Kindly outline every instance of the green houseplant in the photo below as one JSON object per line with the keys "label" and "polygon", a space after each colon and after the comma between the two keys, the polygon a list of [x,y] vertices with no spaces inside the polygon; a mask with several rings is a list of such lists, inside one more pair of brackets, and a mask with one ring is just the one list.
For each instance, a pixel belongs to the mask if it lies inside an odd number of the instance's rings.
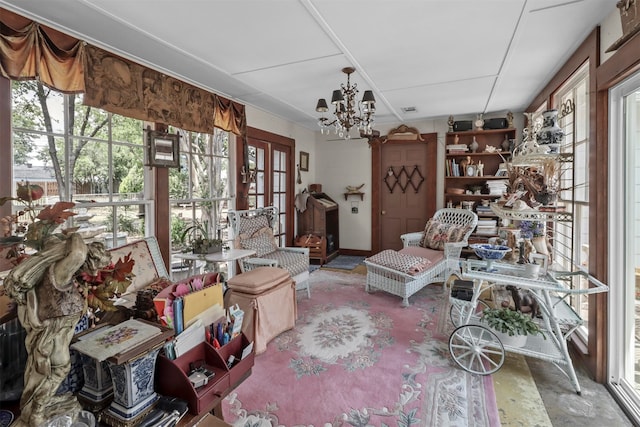
{"label": "green houseplant", "polygon": [[193,224],[185,229],[182,234],[181,238],[195,254],[206,254],[218,252],[222,250],[222,240],[210,237],[209,221],[202,221],[194,220]]}
{"label": "green houseplant", "polygon": [[[535,335],[539,334],[546,338],[539,326],[531,317],[520,312],[509,308],[488,308],[483,311],[481,322],[487,324],[494,332],[498,332],[498,336],[504,344],[508,344],[515,347],[522,346],[526,343],[526,339],[528,335]],[[511,341],[513,337],[517,342]]]}

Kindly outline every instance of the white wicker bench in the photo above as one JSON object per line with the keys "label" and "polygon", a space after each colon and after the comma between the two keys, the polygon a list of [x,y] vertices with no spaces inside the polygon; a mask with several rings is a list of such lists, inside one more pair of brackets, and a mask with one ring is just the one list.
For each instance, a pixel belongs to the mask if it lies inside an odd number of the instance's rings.
{"label": "white wicker bench", "polygon": [[366,260],[364,262],[367,269],[367,273],[365,290],[368,292],[378,289],[402,297],[402,306],[409,306],[409,297],[431,283],[444,281],[449,270],[447,260],[443,257],[439,262],[435,263],[428,269],[421,273],[414,275],[407,274]]}
{"label": "white wicker bench", "polygon": [[[452,272],[459,271],[459,261],[462,248],[466,246],[469,236],[474,230],[477,223],[477,217],[475,213],[466,209],[444,208],[439,210],[434,214],[433,219],[443,223],[467,226],[468,229],[461,241],[453,243],[444,243],[444,251],[438,251],[420,247],[419,244],[423,236],[423,232],[408,233],[401,236],[404,247],[401,252],[416,256],[423,256],[432,260],[432,264],[423,272],[413,275],[372,262],[366,258],[367,277],[365,289],[368,293],[374,289],[379,289],[403,298],[402,306],[409,306],[408,298],[430,283],[444,282]],[[421,255],[419,251],[424,251],[428,255]],[[435,251],[436,257],[432,256]],[[443,256],[438,256],[438,252]]]}

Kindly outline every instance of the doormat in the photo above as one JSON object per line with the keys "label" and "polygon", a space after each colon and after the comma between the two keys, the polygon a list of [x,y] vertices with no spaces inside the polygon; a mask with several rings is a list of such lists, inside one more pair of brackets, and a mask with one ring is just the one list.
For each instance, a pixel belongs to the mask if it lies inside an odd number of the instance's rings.
{"label": "doormat", "polygon": [[338,269],[343,270],[352,270],[360,264],[362,264],[365,258],[364,256],[356,256],[340,255],[328,263],[322,266],[322,268]]}

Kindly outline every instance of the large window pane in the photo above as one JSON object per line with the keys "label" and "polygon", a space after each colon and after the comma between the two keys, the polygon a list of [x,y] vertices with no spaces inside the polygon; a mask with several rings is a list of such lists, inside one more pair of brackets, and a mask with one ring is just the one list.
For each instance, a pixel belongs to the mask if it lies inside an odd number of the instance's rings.
{"label": "large window pane", "polygon": [[145,235],[146,212],[151,200],[144,200],[145,175],[144,170],[143,125],[141,121],[110,114],[102,110],[82,105],[82,95],[64,95],[46,88],[36,81],[31,82],[12,82],[12,114],[14,157],[13,167],[14,183],[25,181],[42,186],[45,190],[44,204],[51,204],[59,200],[75,202],[77,215],[70,220],[71,225],[80,227],[79,231],[86,238],[101,241],[110,246],[136,240]]}
{"label": "large window pane", "polygon": [[[180,136],[181,160],[180,169],[170,169],[170,234],[173,253],[192,250],[189,245],[192,231],[198,228],[206,228],[207,237],[222,239],[228,246],[229,242],[226,214],[230,201],[229,178],[229,133],[217,130],[212,135],[185,131],[178,129],[169,129],[173,133],[177,132]],[[178,277],[185,265],[179,258],[174,257],[172,264],[174,278]],[[224,266],[210,265],[208,269],[220,268],[224,272]]]}

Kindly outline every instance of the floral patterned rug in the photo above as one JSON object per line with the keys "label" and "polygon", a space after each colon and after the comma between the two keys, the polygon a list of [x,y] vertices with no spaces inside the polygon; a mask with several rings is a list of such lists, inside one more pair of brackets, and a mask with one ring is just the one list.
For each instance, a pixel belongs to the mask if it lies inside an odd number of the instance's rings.
{"label": "floral patterned rug", "polygon": [[428,286],[410,298],[410,307],[401,307],[401,298],[382,292],[367,294],[364,290],[365,275],[319,270],[311,275],[312,299],[298,294],[298,318],[295,328],[280,335],[269,343],[266,352],[256,357],[251,375],[223,401],[224,420],[235,426],[285,426],[356,426],[500,426],[492,379],[470,374],[456,367],[448,352],[448,337],[453,328],[448,318],[448,304],[440,286]]}

